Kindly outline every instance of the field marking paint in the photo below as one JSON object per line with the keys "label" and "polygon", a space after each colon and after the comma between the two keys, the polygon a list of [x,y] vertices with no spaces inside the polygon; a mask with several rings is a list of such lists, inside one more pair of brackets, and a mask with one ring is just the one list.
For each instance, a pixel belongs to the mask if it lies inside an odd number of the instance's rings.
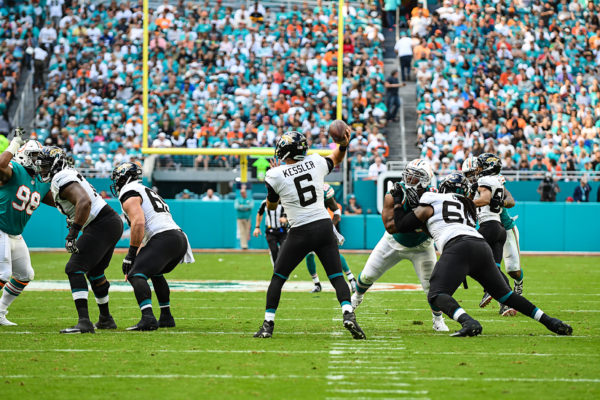
{"label": "field marking paint", "polygon": [[[402,382],[383,382],[379,384],[381,385],[390,386],[402,387],[406,387],[411,385],[410,383]],[[344,381],[344,386],[364,386],[365,382],[356,382],[346,381],[345,383]],[[329,381],[331,382],[327,382],[328,385],[332,385],[337,384],[334,382]]]}
{"label": "field marking paint", "polygon": [[[271,281],[263,280],[195,280],[185,281],[169,280],[169,285],[172,292],[266,292]],[[41,280],[39,281],[32,281],[28,286],[28,291],[70,291],[70,283],[66,280]],[[374,291],[422,291],[421,285],[408,283],[377,283],[369,290]],[[290,292],[310,292],[314,285],[312,281],[294,281],[286,283],[285,291]],[[128,282],[113,280],[111,283],[111,292],[132,292],[133,290],[131,286]],[[321,283],[323,291],[333,292],[334,290],[329,282],[325,281]]]}
{"label": "field marking paint", "polygon": [[428,394],[428,391],[416,391],[393,389],[344,389],[339,388],[329,389],[328,387],[327,392],[341,393],[352,394],[359,393],[382,394]]}
{"label": "field marking paint", "polygon": [[90,352],[116,352],[135,353],[139,352],[156,353],[235,353],[254,354],[273,353],[278,354],[282,353],[289,354],[327,354],[328,350],[266,350],[262,349],[248,350],[230,350],[208,349],[198,349],[178,350],[164,349],[142,350],[116,349],[25,349],[20,348],[16,349],[0,349],[1,353],[35,352],[37,353],[50,352],[61,352],[70,353],[79,352],[83,353]]}
{"label": "field marking paint", "polygon": [[501,382],[508,382],[512,381],[517,382],[567,382],[578,383],[576,382],[585,383],[600,383],[600,379],[592,378],[524,378],[510,377],[496,378],[474,377],[415,377],[411,379],[422,381],[478,381]]}
{"label": "field marking paint", "polygon": [[566,357],[570,356],[585,357],[600,357],[600,354],[578,353],[496,353],[472,352],[423,352],[417,351],[410,354],[417,355],[453,355],[476,356],[480,356],[489,357],[490,355],[497,356],[524,356],[547,357],[554,357],[559,356]]}

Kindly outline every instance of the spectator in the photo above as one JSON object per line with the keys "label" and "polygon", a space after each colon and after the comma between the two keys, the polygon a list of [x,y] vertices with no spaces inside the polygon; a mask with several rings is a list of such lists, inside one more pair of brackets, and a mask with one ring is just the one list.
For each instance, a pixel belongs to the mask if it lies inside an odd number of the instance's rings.
{"label": "spectator", "polygon": [[387,171],[387,169],[386,165],[382,163],[382,158],[378,156],[376,156],[373,163],[370,166],[368,171],[368,175],[369,179],[371,179],[376,180],[378,176],[382,173]]}
{"label": "spectator", "polygon": [[193,199],[197,198],[197,195],[189,190],[190,189],[184,189],[182,192],[176,195],[176,199],[180,199],[185,200]]}
{"label": "spectator", "polygon": [[96,162],[94,166],[97,171],[97,176],[105,178],[106,177],[110,177],[111,173],[113,169],[112,163],[108,161],[106,155],[104,154],[100,154],[99,156],[99,160],[97,161]]}
{"label": "spectator", "polygon": [[208,188],[204,196],[202,196],[201,200],[204,201],[219,201],[222,199],[216,194],[215,194],[213,189],[212,188]]}
{"label": "spectator", "polygon": [[101,192],[100,190],[100,197],[103,199],[110,199],[111,197],[109,193],[108,194],[106,190],[102,190]]}
{"label": "spectator", "polygon": [[348,205],[345,211],[345,214],[350,215],[358,215],[362,214],[362,209],[358,203],[356,202],[356,198],[354,194],[350,194],[348,201]]}
{"label": "spectator", "polygon": [[248,242],[250,238],[250,232],[251,226],[250,217],[253,206],[253,200],[249,198],[245,187],[242,187],[234,203],[234,207],[237,213],[237,225],[238,235],[240,239],[240,245],[243,251],[248,249]]}
{"label": "spectator", "polygon": [[44,88],[45,82],[44,76],[47,63],[48,53],[43,45],[39,44],[34,50],[34,56],[33,54],[34,63],[34,67],[33,88],[37,91]]}
{"label": "spectator", "polygon": [[166,137],[166,133],[165,132],[161,132],[160,134],[159,132],[157,139],[153,140],[152,147],[159,148],[171,148],[172,144],[170,140]]}
{"label": "spectator", "polygon": [[589,197],[591,190],[587,177],[584,175],[580,180],[580,185],[577,186],[574,191],[573,198],[575,202],[589,202]]}
{"label": "spectator", "polygon": [[560,191],[559,185],[554,181],[553,177],[551,172],[546,172],[544,178],[540,183],[537,190],[540,195],[540,201],[545,202],[556,202],[556,196]]}
{"label": "spectator", "polygon": [[384,84],[386,91],[386,106],[388,111],[386,117],[388,120],[392,120],[397,121],[397,113],[400,106],[399,87],[403,86],[399,83],[398,76],[398,70],[393,70],[391,74],[387,79]]}
{"label": "spectator", "polygon": [[396,43],[394,48],[399,58],[400,62],[401,74],[403,83],[410,80],[412,64],[413,52],[413,39],[405,33],[402,33]]}
{"label": "spectator", "polygon": [[[73,147],[73,154],[87,154],[91,153],[91,148],[89,142],[83,140],[85,139],[81,136],[77,138],[77,141]],[[91,161],[91,156],[90,159]],[[94,166],[90,167],[91,168]]]}

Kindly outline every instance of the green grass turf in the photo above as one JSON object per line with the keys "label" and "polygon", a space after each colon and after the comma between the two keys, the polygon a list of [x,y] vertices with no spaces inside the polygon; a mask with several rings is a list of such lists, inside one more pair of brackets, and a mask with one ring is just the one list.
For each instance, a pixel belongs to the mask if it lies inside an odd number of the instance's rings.
{"label": "green grass turf", "polygon": [[[591,257],[522,257],[525,274],[525,295],[543,310],[572,324],[575,337],[557,337],[528,317],[502,318],[495,303],[483,310],[477,308],[482,292],[472,279],[470,290],[458,289],[456,296],[466,310],[483,323],[483,335],[475,338],[450,338],[447,334],[432,332],[428,307],[423,292],[369,292],[356,314],[370,340],[354,342],[341,325],[341,313],[333,292],[316,294],[284,292],[278,311],[274,338],[268,341],[251,338],[263,319],[265,293],[173,293],[171,301],[178,328],[145,333],[127,332],[122,329],[137,322],[139,314],[133,293],[111,293],[111,310],[120,328],[115,332],[102,331],[94,335],[62,336],[57,331],[75,323],[75,311],[69,292],[25,292],[11,307],[9,317],[18,327],[0,327],[0,388],[3,394],[20,399],[93,399],[126,398],[130,399],[251,398],[269,399],[300,398],[428,398],[432,399],[557,398],[600,398],[600,259]],[[269,280],[271,269],[267,254],[235,254],[196,254],[196,264],[178,267],[168,279],[241,279]],[[67,256],[63,253],[32,253],[37,280],[66,279],[63,271]],[[411,264],[403,262],[383,276],[382,282],[418,283]],[[124,255],[116,254],[106,275],[111,279],[122,279],[120,263]],[[354,273],[359,274],[367,255],[345,255]],[[306,270],[302,264],[291,279],[309,280]],[[98,314],[90,294],[92,319]],[[452,331],[459,327],[454,321],[446,321]]]}

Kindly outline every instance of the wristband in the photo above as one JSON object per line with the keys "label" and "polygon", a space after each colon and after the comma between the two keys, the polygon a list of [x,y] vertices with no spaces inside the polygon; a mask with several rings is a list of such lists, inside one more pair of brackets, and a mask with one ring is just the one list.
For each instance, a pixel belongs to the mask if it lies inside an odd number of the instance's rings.
{"label": "wristband", "polygon": [[13,156],[13,158],[18,151],[20,147],[18,142],[14,140],[12,140],[6,150],[4,150],[12,154]]}
{"label": "wristband", "polygon": [[137,254],[138,248],[140,247],[136,246],[130,246],[128,252],[127,257],[131,259],[135,258]]}
{"label": "wristband", "polygon": [[342,213],[341,210],[338,208],[337,210],[333,212],[333,215],[340,215],[341,217]]}
{"label": "wristband", "polygon": [[83,226],[76,223],[72,223],[70,226],[70,231],[75,231],[73,232],[79,233],[81,231],[82,227]]}
{"label": "wristband", "polygon": [[339,148],[338,146],[339,151],[344,152],[347,150],[348,146],[347,145],[341,146],[343,145],[339,145]]}

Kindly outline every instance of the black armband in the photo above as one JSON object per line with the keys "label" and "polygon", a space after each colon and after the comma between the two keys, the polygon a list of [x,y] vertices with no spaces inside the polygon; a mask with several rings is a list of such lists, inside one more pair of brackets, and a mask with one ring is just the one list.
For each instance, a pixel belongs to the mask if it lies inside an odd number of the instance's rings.
{"label": "black armband", "polygon": [[339,148],[338,146],[339,151],[344,152],[347,150],[348,146],[347,145],[341,146],[343,145],[339,145]]}
{"label": "black armband", "polygon": [[265,182],[265,184],[267,188],[267,200],[271,203],[275,203],[279,200],[280,196],[275,191],[270,184]]}
{"label": "black armband", "polygon": [[422,227],[423,223],[422,221],[418,219],[413,210],[408,213],[404,212],[401,207],[396,207],[394,210],[394,221],[397,231],[401,233],[409,233],[414,231],[417,229]]}
{"label": "black armband", "polygon": [[69,229],[70,232],[76,233],[76,234],[80,232],[83,226],[76,223],[71,223]]}
{"label": "black armband", "polygon": [[137,254],[139,247],[137,246],[130,246],[128,252],[127,257],[130,258],[135,258]]}

